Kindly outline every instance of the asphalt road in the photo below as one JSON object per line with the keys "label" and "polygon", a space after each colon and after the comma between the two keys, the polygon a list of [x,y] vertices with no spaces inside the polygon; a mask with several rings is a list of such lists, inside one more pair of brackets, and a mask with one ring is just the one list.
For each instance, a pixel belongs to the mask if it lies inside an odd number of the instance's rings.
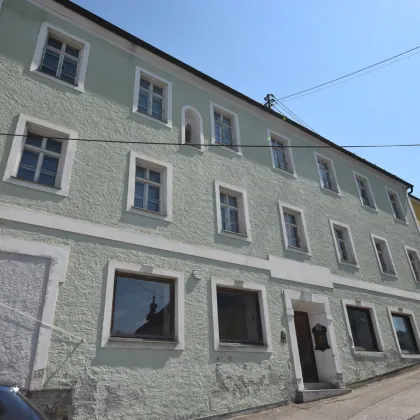
{"label": "asphalt road", "polygon": [[420,420],[420,368],[415,370],[353,390],[352,393],[339,397],[303,404],[295,404],[255,414],[238,417],[243,420],[330,420]]}

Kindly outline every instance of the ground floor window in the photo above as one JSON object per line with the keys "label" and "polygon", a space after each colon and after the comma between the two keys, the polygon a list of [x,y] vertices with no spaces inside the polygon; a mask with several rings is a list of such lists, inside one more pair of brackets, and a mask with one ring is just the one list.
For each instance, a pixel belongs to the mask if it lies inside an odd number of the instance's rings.
{"label": "ground floor window", "polygon": [[263,345],[263,336],[260,311],[259,298],[259,294],[257,291],[239,290],[222,287],[217,287],[217,300],[219,331],[219,338],[220,342],[229,343],[252,344]]}
{"label": "ground floor window", "polygon": [[347,306],[347,312],[351,330],[355,350],[360,351],[365,351],[378,352],[379,350],[378,344],[376,338],[371,315],[369,308],[364,308]]}
{"label": "ground floor window", "polygon": [[416,340],[414,335],[413,328],[409,315],[398,314],[392,313],[392,319],[393,323],[396,334],[401,351],[401,353],[406,354],[419,354],[419,348]]}
{"label": "ground floor window", "polygon": [[130,338],[135,338],[147,340],[156,340],[175,341],[175,303],[174,280],[161,278],[149,277],[142,275],[137,275],[120,272],[116,272],[115,276],[111,331],[111,337]]}

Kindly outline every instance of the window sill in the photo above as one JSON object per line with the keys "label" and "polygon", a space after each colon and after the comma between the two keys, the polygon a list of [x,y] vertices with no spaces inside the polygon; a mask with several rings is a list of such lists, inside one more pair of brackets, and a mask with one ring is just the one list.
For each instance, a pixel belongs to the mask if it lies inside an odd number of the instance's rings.
{"label": "window sill", "polygon": [[168,350],[184,350],[184,345],[179,342],[147,340],[132,338],[109,337],[107,341],[101,345],[102,347],[111,348],[123,348],[144,349],[161,350],[159,349]]}
{"label": "window sill", "polygon": [[221,235],[223,235],[234,239],[243,240],[249,242],[251,242],[251,238],[249,235],[238,233],[222,230],[221,229],[218,233]]}
{"label": "window sill", "polygon": [[381,271],[381,274],[386,277],[389,277],[393,279],[397,279],[397,277],[398,279],[397,274],[393,273],[390,273]]}
{"label": "window sill", "polygon": [[394,216],[394,220],[398,223],[403,225],[407,225],[409,224],[408,221],[406,221],[399,219]]}
{"label": "window sill", "polygon": [[163,220],[169,222],[173,221],[172,220],[172,216],[167,214],[159,213],[152,211],[144,209],[137,208],[133,206],[127,209],[128,212],[153,218]]}
{"label": "window sill", "polygon": [[291,246],[288,245],[286,248],[287,251],[290,251],[298,253],[309,256],[311,256],[311,252],[307,249],[303,248],[299,248]]}
{"label": "window sill", "polygon": [[359,264],[355,262],[345,261],[340,260],[339,263],[341,265],[343,265],[354,268],[360,268]]}
{"label": "window sill", "polygon": [[172,121],[166,121],[155,118],[147,114],[140,112],[136,109],[137,110],[133,110],[133,114],[143,117],[150,120],[167,127],[170,128],[172,128]]}
{"label": "window sill", "polygon": [[4,182],[16,185],[41,191],[56,195],[63,196],[68,196],[68,190],[66,189],[46,186],[46,185],[37,184],[37,183],[24,180],[19,178],[14,177],[10,177],[6,179],[3,179]]}
{"label": "window sill", "polygon": [[292,172],[279,168],[273,166],[272,169],[274,172],[278,172],[283,174],[289,177],[294,178],[295,178],[296,180],[297,176],[295,172]]}
{"label": "window sill", "polygon": [[80,91],[78,92],[84,93],[85,89],[84,90],[84,85],[78,84],[80,85],[75,85],[64,81],[56,77],[52,76],[40,71],[37,69],[33,70],[32,70],[35,74],[39,75],[48,79],[56,82],[73,90]]}
{"label": "window sill", "polygon": [[385,356],[384,352],[380,351],[362,351],[354,350],[353,348],[353,353],[355,356],[362,357],[370,357],[381,358],[385,357]]}
{"label": "window sill", "polygon": [[241,148],[242,147],[238,146],[238,150],[235,150],[235,149],[225,145],[218,143],[213,140],[212,143],[214,145],[213,147],[217,149],[221,149],[226,150],[237,155],[241,157],[243,156],[242,153]]}
{"label": "window sill", "polygon": [[339,191],[333,190],[320,186],[321,191],[322,191],[326,193],[333,195],[331,196],[336,196],[341,197],[341,192]]}
{"label": "window sill", "polygon": [[407,354],[401,353],[400,355],[402,359],[420,359],[420,354]]}
{"label": "window sill", "polygon": [[241,344],[239,343],[218,343],[215,347],[215,351],[226,352],[250,352],[257,353],[255,352],[262,353],[271,353],[272,351],[271,347],[264,345]]}
{"label": "window sill", "polygon": [[375,207],[371,207],[364,204],[362,204],[362,208],[363,208],[368,211],[374,213],[378,213],[378,209]]}

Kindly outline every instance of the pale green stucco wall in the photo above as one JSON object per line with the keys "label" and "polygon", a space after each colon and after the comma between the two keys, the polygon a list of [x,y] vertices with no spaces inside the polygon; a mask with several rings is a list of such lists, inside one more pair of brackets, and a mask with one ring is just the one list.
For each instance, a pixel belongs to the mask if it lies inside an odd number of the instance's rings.
{"label": "pale green stucco wall", "polygon": [[[330,296],[338,344],[346,382],[352,382],[405,365],[397,356],[385,304],[414,310],[420,320],[418,304],[375,294],[337,288],[333,292],[270,279],[268,272],[156,251],[3,221],[0,234],[37,241],[70,245],[71,251],[66,282],[60,287],[54,324],[87,339],[66,359],[74,345],[55,332],[50,351],[47,387],[74,387],[76,419],[105,418],[194,418],[289,399],[294,395],[293,376],[288,344],[280,344],[280,330],[287,330],[281,289],[307,290]],[[402,186],[335,151],[324,149],[320,152],[334,159],[342,196],[334,197],[321,191],[312,149],[293,149],[298,179],[292,179],[272,170],[269,149],[244,149],[242,159],[225,150],[207,149],[204,155],[192,148],[169,146],[115,145],[77,142],[69,196],[65,198],[0,182],[0,202],[166,238],[264,258],[270,254],[331,268],[334,273],[409,290],[417,291],[402,244],[420,248],[420,238]],[[238,113],[242,144],[265,143],[268,128],[288,136],[294,145],[313,144],[307,135],[270,116],[258,118],[233,101],[224,100],[214,87],[211,93],[122,50],[91,34],[22,0],[6,0],[0,15],[0,132],[13,132],[18,114],[24,113],[76,130],[80,138],[105,138],[114,140],[180,142],[181,106],[192,105],[203,116],[205,143],[210,141],[210,100]],[[126,262],[141,263],[184,272],[186,276],[185,319],[186,349],[181,354],[163,351],[103,349],[99,346],[107,260],[112,258]],[[251,281],[266,284],[273,345],[272,355],[213,352],[209,275]],[[77,92],[29,71],[40,24],[45,20],[89,42],[91,47],[84,94]],[[173,222],[169,223],[125,212],[128,157],[130,149],[172,163],[174,169]],[[351,355],[340,298],[363,300],[376,304],[386,351],[385,359],[358,360]],[[173,82],[173,128],[169,129],[132,113],[134,74],[137,65]],[[252,239],[250,244],[216,234],[214,179],[245,189],[248,194]],[[310,259],[284,250],[277,200],[299,206],[304,210],[313,254]],[[350,225],[360,264],[360,270],[338,267],[329,224],[329,218]],[[398,274],[396,281],[384,281],[380,275],[370,237],[371,232],[387,238]],[[369,177],[379,212],[373,213],[361,208],[352,169]],[[406,225],[394,221],[385,191],[384,184],[399,191],[410,224]],[[0,173],[2,177],[12,139],[0,137]],[[206,275],[199,283],[191,277],[191,271],[200,266]]]}

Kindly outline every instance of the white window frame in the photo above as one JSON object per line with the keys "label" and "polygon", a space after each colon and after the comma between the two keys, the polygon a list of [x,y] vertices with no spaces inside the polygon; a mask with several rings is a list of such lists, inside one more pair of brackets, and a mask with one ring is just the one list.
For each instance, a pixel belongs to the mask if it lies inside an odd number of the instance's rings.
{"label": "white window frame", "polygon": [[[287,251],[291,251],[310,256],[312,255],[310,243],[308,234],[307,229],[306,221],[304,213],[302,209],[292,205],[279,201],[278,203],[279,207],[282,229],[283,234],[284,246]],[[297,217],[299,236],[299,238],[303,246],[302,248],[297,248],[289,246],[288,242],[286,226],[284,215],[285,211],[295,215]]]}
{"label": "white window frame", "polygon": [[389,318],[392,328],[393,335],[401,358],[408,359],[416,359],[420,358],[420,354],[407,354],[402,352],[397,335],[392,317],[393,314],[398,315],[404,315],[409,317],[415,340],[420,351],[420,335],[417,323],[413,311],[408,309],[395,307],[387,306],[387,310],[388,312]]}
{"label": "white window frame", "polygon": [[[371,237],[374,250],[379,268],[382,275],[396,278],[397,277],[397,273],[391,252],[388,243],[388,241],[384,238],[374,234],[371,234]],[[385,244],[387,255],[388,253],[388,262],[393,270],[393,273],[385,272],[383,270],[376,246],[375,240],[381,241]]]}
{"label": "white window frame", "polygon": [[277,142],[282,143],[286,146],[285,149],[286,161],[290,167],[290,171],[279,168],[275,166],[275,163],[273,147],[268,148],[270,149],[273,170],[278,171],[284,174],[291,176],[295,178],[297,177],[292,150],[290,146],[291,146],[290,140],[286,137],[277,133],[270,129],[267,129],[267,138],[269,142],[271,147],[272,142],[272,140]]}
{"label": "white window frame", "polygon": [[[224,279],[216,277],[211,277],[211,293],[212,307],[213,327],[214,349],[216,351],[227,352],[255,352],[272,353],[272,348],[271,334],[266,292],[265,286],[252,282],[246,281],[237,281],[229,279]],[[261,324],[263,339],[263,345],[253,345],[245,344],[220,342],[219,335],[218,304],[217,306],[217,286],[240,290],[258,292]]]}
{"label": "white window frame", "polygon": [[[330,219],[329,221],[337,258],[339,264],[341,264],[353,267],[359,268],[359,264],[357,255],[352,236],[350,226]],[[335,231],[335,227],[339,228],[345,232],[344,238],[346,249],[348,253],[352,260],[353,261],[346,261],[342,260],[339,245],[336,236]]]}
{"label": "white window frame", "polygon": [[[85,82],[87,70],[89,54],[90,52],[90,43],[87,41],[77,37],[47,22],[43,22],[38,36],[32,61],[30,67],[30,71],[66,86],[81,92],[85,92]],[[80,46],[79,62],[75,84],[75,85],[68,83],[65,81],[39,71],[41,64],[47,39],[50,33],[70,43]]]}
{"label": "white window frame", "polygon": [[[129,212],[138,214],[171,222],[173,219],[172,191],[173,187],[173,169],[171,164],[145,155],[134,151],[130,151],[129,162],[129,167],[127,185],[127,206],[126,210]],[[137,165],[142,165],[147,169],[155,170],[161,173],[161,186],[160,190],[161,212],[157,213],[146,209],[142,209],[134,207],[135,182],[136,168]]]}
{"label": "white window frame", "polygon": [[410,252],[415,253],[419,262],[418,266],[419,272],[420,275],[420,255],[417,249],[404,245],[404,249],[407,257],[408,263],[410,267],[414,280],[416,283],[420,283],[420,279],[416,279],[416,276],[411,263],[409,255]]}
{"label": "white window frame", "polygon": [[[353,173],[357,189],[362,207],[366,209],[371,211],[378,212],[377,206],[376,203],[370,183],[369,179],[365,176],[355,171],[353,171]],[[364,181],[367,187],[367,192],[369,199],[372,203],[373,206],[368,206],[364,204],[361,192],[358,181],[358,179]]]}
{"label": "white window frame", "polygon": [[[101,342],[101,347],[127,348],[144,349],[184,350],[184,273],[158,268],[152,266],[120,262],[115,260],[109,260],[108,265],[103,320]],[[135,338],[111,337],[111,325],[113,308],[115,272],[119,272],[135,274],[144,274],[150,277],[165,277],[174,281],[175,291],[175,318],[174,322],[175,332],[175,341],[170,341],[150,340]]]}
{"label": "white window frame", "polygon": [[203,121],[202,117],[198,110],[191,106],[187,105],[183,107],[181,113],[181,144],[190,144],[186,143],[185,133],[186,123],[186,112],[189,110],[193,112],[198,117],[199,123],[199,131],[200,129],[199,138],[199,144],[191,144],[191,146],[196,146],[193,148],[201,152],[205,152],[204,144],[204,140]]}
{"label": "white window frame", "polygon": [[215,147],[224,149],[229,151],[239,156],[243,156],[241,145],[239,125],[239,121],[237,113],[231,111],[226,108],[216,104],[214,102],[210,102],[210,110],[211,132],[211,144],[216,144],[215,131],[215,124],[214,113],[218,112],[229,117],[232,121],[232,134],[233,144],[238,148],[236,150],[227,146],[220,145]]}
{"label": "white window frame", "polygon": [[9,155],[3,177],[3,181],[9,183],[61,196],[68,196],[72,168],[76,145],[76,141],[62,141],[62,150],[56,177],[56,185],[55,187],[40,184],[22,179],[16,177],[18,171],[26,134],[28,129],[35,131],[36,134],[41,134],[46,137],[57,138],[64,138],[77,139],[77,133],[73,130],[61,126],[55,125],[43,120],[20,113],[17,123]]}
{"label": "white window frame", "polygon": [[[385,187],[385,188],[388,200],[390,205],[391,211],[393,216],[396,221],[408,225],[408,222],[406,214],[404,212],[400,198],[398,192],[386,186]],[[401,211],[401,213],[404,218],[404,220],[397,218],[392,205],[391,200],[389,195],[390,193],[395,195],[397,200],[397,204],[399,207]]]}
{"label": "white window frame", "polygon": [[[341,196],[341,191],[339,186],[335,168],[334,163],[332,159],[324,155],[322,155],[315,151],[314,153],[317,171],[319,177],[320,187],[322,191],[326,191],[335,195]],[[329,165],[331,176],[331,181],[333,185],[333,189],[324,188],[322,180],[322,176],[321,171],[319,167],[319,161],[324,161]]]}
{"label": "white window frame", "polygon": [[[384,344],[374,304],[362,301],[350,300],[346,299],[342,299],[342,303],[344,314],[344,316],[348,334],[351,339],[351,345],[352,353],[357,356],[380,357],[384,357]],[[354,343],[349,319],[347,310],[347,306],[349,306],[364,309],[368,309],[370,314],[371,319],[378,348],[379,351],[364,351],[356,350]]]}
{"label": "white window frame", "polygon": [[[132,112],[135,114],[165,126],[172,129],[172,82],[168,81],[157,75],[138,66],[135,69],[134,93],[133,96],[133,105]],[[140,93],[140,80],[143,75],[152,82],[155,81],[159,84],[164,86],[163,115],[164,118],[162,120],[153,117],[149,115],[138,111],[138,105]]]}
{"label": "white window frame", "polygon": [[[232,238],[244,240],[250,242],[252,241],[249,213],[247,192],[243,189],[223,183],[219,181],[215,181],[215,194],[216,208],[217,230],[218,234],[224,235]],[[229,194],[238,198],[238,202],[239,206],[238,211],[240,231],[239,233],[224,231],[222,227],[221,207],[220,196],[220,192]]]}

